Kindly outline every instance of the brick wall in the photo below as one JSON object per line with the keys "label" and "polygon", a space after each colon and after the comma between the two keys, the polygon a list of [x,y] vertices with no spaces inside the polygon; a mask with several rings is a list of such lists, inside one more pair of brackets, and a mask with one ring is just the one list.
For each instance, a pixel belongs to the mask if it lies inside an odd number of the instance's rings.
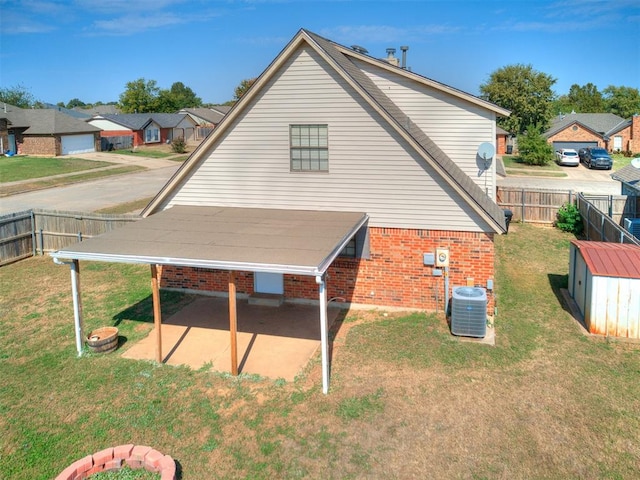
{"label": "brick wall", "polygon": [[634,115],[632,118],[632,124],[630,128],[630,131],[628,143],[628,149],[633,153],[640,153],[640,115]]}
{"label": "brick wall", "polygon": [[552,136],[547,141],[551,144],[556,141],[579,141],[590,142],[597,141],[599,146],[605,148],[607,147],[603,139],[593,132],[579,125],[575,124],[569,126],[563,130]]}
{"label": "brick wall", "polygon": [[20,154],[33,155],[56,156],[61,154],[61,145],[59,137],[49,136],[25,136],[24,135],[20,150]]}
{"label": "brick wall", "polygon": [[497,140],[497,153],[498,155],[502,155],[506,154],[506,150],[507,136],[506,134],[497,134],[496,138]]}
{"label": "brick wall", "polygon": [[[431,275],[433,267],[423,265],[423,253],[435,253],[436,248],[448,248],[450,253],[449,283],[450,287],[469,284],[486,286],[487,279],[494,279],[494,252],[493,235],[481,233],[387,228],[371,227],[370,232],[370,259],[354,259],[339,257],[328,270],[327,293],[329,298],[340,297],[351,303],[435,310],[444,305],[444,278]],[[161,287],[228,292],[228,272],[195,268],[164,266],[161,271]],[[285,298],[318,300],[318,287],[313,276],[284,275]],[[253,274],[249,272],[237,272],[237,293],[253,294]],[[488,313],[493,314],[493,296],[488,294]]]}

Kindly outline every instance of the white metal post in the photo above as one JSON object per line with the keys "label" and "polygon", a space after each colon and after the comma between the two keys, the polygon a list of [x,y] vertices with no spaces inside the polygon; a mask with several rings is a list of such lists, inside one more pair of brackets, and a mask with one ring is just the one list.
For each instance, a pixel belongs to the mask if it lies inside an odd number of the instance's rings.
{"label": "white metal post", "polygon": [[83,346],[83,332],[82,307],[80,295],[79,270],[79,264],[78,260],[70,262],[71,279],[72,287],[72,293],[74,312],[74,320],[76,340],[76,345],[78,356],[82,356]]}
{"label": "white metal post", "polygon": [[327,296],[325,280],[322,276],[317,276],[316,281],[319,286],[320,327],[321,331],[321,351],[323,394],[327,394],[329,387],[329,360],[328,337],[327,308]]}

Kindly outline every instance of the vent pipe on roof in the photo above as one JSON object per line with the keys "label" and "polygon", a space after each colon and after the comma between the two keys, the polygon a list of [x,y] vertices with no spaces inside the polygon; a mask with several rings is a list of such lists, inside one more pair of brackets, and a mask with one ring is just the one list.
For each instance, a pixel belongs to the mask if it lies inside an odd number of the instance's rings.
{"label": "vent pipe on roof", "polygon": [[400,48],[402,52],[402,56],[401,67],[402,69],[406,69],[406,58],[407,52],[409,48],[408,46],[401,46]]}
{"label": "vent pipe on roof", "polygon": [[399,66],[399,60],[394,56],[397,49],[393,48],[388,48],[386,49],[387,55],[386,61],[391,64],[395,66]]}

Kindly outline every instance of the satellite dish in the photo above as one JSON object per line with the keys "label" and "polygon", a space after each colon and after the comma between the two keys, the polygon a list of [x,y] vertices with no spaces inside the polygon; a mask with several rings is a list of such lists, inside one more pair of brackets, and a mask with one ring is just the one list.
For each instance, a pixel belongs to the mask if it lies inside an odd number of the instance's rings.
{"label": "satellite dish", "polygon": [[487,170],[491,165],[493,158],[495,154],[495,149],[492,143],[484,142],[478,148],[477,152],[477,156],[478,164],[481,169]]}
{"label": "satellite dish", "polygon": [[640,158],[634,158],[631,162],[631,164],[634,168],[639,169],[640,169]]}

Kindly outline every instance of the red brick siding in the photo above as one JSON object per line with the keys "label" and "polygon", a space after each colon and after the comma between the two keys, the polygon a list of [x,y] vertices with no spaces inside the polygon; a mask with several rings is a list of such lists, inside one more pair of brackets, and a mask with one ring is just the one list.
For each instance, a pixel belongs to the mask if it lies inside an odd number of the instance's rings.
{"label": "red brick siding", "polygon": [[118,130],[108,131],[104,130],[100,132],[100,136],[103,137],[108,137],[125,136],[129,136],[133,135],[133,131],[129,130]]}
{"label": "red brick siding", "polygon": [[[552,136],[548,138],[548,143],[552,144],[556,141],[564,142],[579,141],[590,142],[597,141],[600,147],[606,148],[607,146],[603,139],[595,133],[577,124],[573,124]],[[577,126],[576,130],[572,129]]]}
{"label": "red brick siding", "polygon": [[[444,278],[431,275],[433,267],[423,265],[423,253],[435,253],[436,248],[448,248],[450,253],[449,286],[467,285],[468,279],[475,285],[485,286],[488,279],[494,279],[494,252],[493,235],[481,233],[387,228],[370,228],[370,259],[360,259],[338,258],[328,270],[327,293],[329,298],[342,297],[346,302],[385,306],[392,306],[430,310],[441,309],[444,301]],[[228,292],[228,272],[196,268],[163,266],[161,277],[161,287]],[[285,298],[318,299],[318,287],[313,276],[284,275]],[[253,294],[253,273],[239,271],[237,279],[237,293]],[[493,297],[489,295],[488,313],[493,313]]]}
{"label": "red brick siding", "polygon": [[497,134],[496,138],[497,140],[497,153],[498,155],[502,155],[506,154],[506,147],[507,135],[505,134]]}
{"label": "red brick siding", "polygon": [[61,154],[61,142],[60,137],[48,136],[24,136],[22,140],[23,140],[19,148],[19,153],[27,155],[57,156]]}
{"label": "red brick siding", "polygon": [[623,136],[622,145],[622,150],[632,152],[633,154],[640,153],[640,115],[634,115],[632,118],[632,125],[619,132],[617,132],[611,136],[611,145],[613,148],[613,138],[616,136]]}

